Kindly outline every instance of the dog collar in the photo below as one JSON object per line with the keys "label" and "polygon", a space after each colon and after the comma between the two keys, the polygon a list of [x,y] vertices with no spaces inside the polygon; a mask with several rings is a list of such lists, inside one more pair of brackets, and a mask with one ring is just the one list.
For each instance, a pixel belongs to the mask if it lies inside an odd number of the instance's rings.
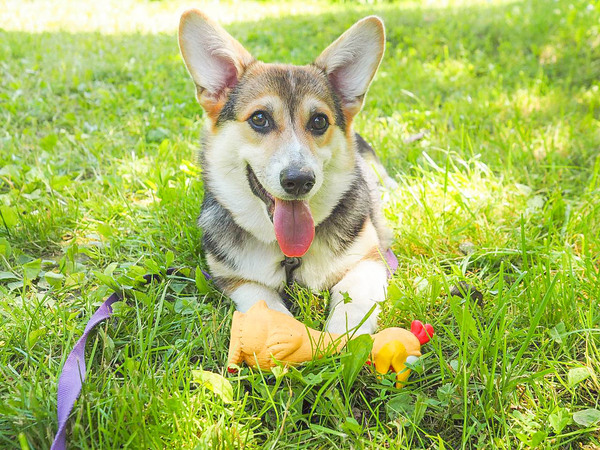
{"label": "dog collar", "polygon": [[281,294],[282,301],[288,310],[291,310],[293,303],[290,294],[293,285],[295,281],[294,277],[294,273],[296,269],[300,267],[302,263],[301,257],[286,257],[280,263],[284,268],[286,277],[285,288]]}
{"label": "dog collar", "polygon": [[281,265],[285,268],[286,280],[286,285],[288,288],[292,286],[294,282],[294,274],[295,270],[301,266],[302,262],[301,257],[287,257],[287,255],[281,263]]}

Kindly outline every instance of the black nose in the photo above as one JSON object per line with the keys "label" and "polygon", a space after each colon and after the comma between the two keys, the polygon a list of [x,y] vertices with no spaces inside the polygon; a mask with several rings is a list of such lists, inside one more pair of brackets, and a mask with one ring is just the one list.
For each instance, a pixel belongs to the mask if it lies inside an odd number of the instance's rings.
{"label": "black nose", "polygon": [[299,168],[291,167],[281,171],[280,176],[280,183],[284,190],[289,194],[296,196],[307,194],[313,187],[315,183],[315,176],[313,170],[307,167],[301,167]]}

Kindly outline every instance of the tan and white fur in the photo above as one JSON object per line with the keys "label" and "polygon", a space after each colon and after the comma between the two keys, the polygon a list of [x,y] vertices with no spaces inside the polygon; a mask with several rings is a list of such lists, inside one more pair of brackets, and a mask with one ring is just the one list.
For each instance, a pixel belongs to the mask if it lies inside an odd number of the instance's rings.
{"label": "tan and white fur", "polygon": [[[276,237],[278,207],[287,221],[301,230],[289,240],[310,246],[301,257],[301,264],[294,272],[294,281],[314,291],[331,290],[330,315],[326,325],[327,330],[338,333],[354,330],[359,333],[371,333],[376,329],[380,303],[385,299],[388,274],[384,254],[390,243],[390,235],[381,216],[377,182],[372,170],[373,165],[385,174],[368,144],[352,130],[352,120],[361,109],[367,91],[384,54],[385,36],[382,20],[373,16],[360,20],[320,54],[313,64],[302,66],[263,63],[255,60],[246,49],[222,28],[197,9],[182,14],[179,31],[179,44],[185,64],[195,84],[197,99],[206,112],[207,122],[202,141],[202,164],[205,195],[199,223],[203,230],[203,245],[210,270],[217,284],[235,303],[238,310],[244,312],[259,300],[265,300],[269,308],[290,314],[282,297],[286,286],[286,272],[282,264],[287,238]],[[300,211],[308,212],[314,223],[314,239],[307,245],[308,219],[287,218]],[[298,169],[307,176],[299,181]],[[372,307],[375,311],[365,319]]]}

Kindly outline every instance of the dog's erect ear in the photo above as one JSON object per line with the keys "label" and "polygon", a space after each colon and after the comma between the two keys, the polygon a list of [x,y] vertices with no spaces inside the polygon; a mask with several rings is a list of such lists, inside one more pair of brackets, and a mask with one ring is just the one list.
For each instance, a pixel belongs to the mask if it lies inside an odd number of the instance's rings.
{"label": "dog's erect ear", "polygon": [[254,60],[245,48],[220,26],[209,18],[199,10],[191,9],[182,14],[179,27],[179,44],[181,53],[188,71],[196,84],[198,101],[210,116],[216,119],[225,102],[227,93],[235,86],[246,67]]}
{"label": "dog's erect ear", "polygon": [[375,16],[369,16],[357,22],[319,55],[314,63],[326,72],[335,90],[342,100],[344,112],[351,119],[362,107],[364,97],[381,61],[385,46],[385,30],[382,20]]}

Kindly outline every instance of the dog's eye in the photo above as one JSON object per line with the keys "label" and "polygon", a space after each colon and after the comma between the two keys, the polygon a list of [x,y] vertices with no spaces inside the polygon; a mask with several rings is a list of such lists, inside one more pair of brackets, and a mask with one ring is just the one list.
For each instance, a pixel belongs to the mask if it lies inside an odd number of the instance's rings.
{"label": "dog's eye", "polygon": [[312,116],[309,122],[309,130],[315,134],[323,134],[327,129],[329,125],[328,117],[323,114],[319,113]]}
{"label": "dog's eye", "polygon": [[272,121],[267,113],[263,111],[257,111],[253,113],[249,120],[251,127],[255,130],[263,133],[269,131],[272,127]]}

